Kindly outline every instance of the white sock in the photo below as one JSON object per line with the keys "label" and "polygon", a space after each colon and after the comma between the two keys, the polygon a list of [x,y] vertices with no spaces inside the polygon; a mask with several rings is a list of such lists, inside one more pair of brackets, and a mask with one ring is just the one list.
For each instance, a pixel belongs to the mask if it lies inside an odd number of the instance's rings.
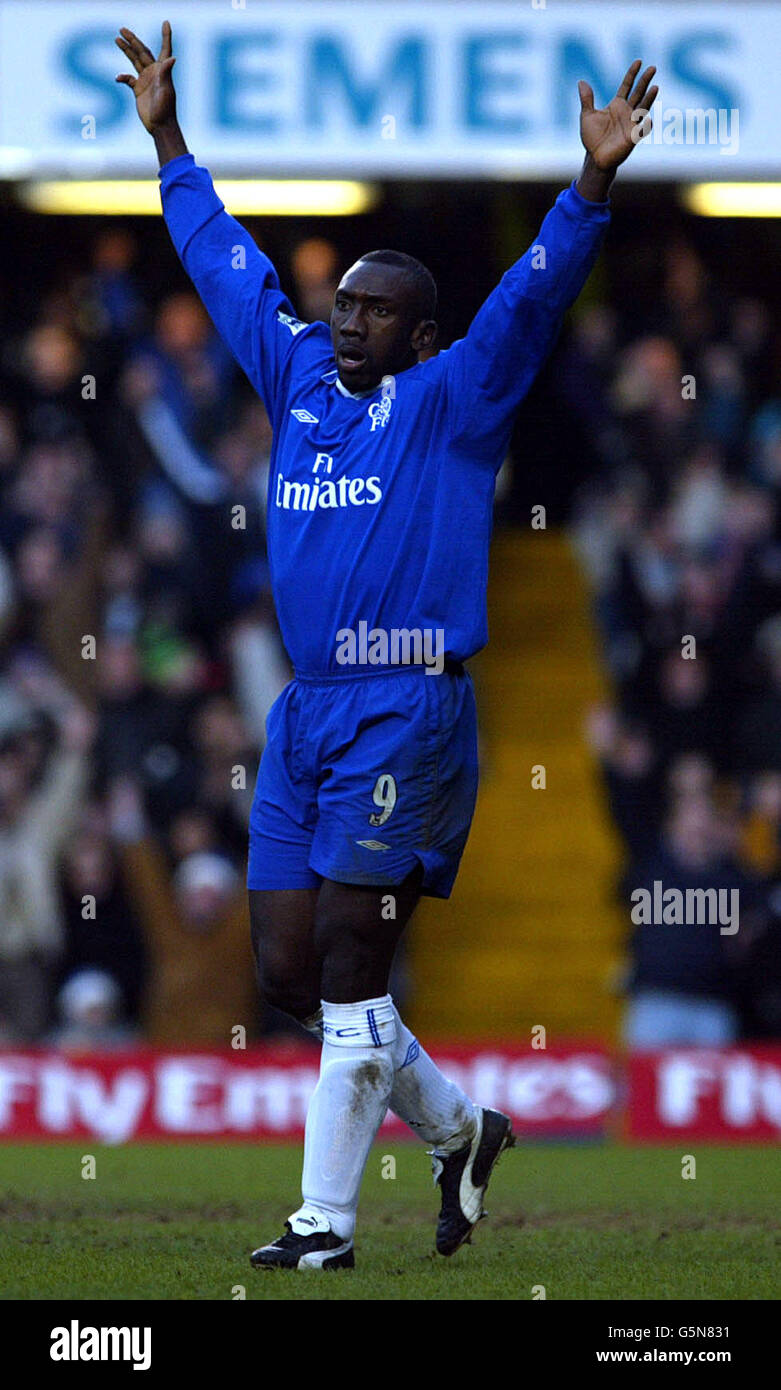
{"label": "white sock", "polygon": [[456,1083],[447,1079],[403,1022],[394,1006],[396,1026],[396,1039],[393,1050],[394,1076],[389,1108],[411,1128],[416,1135],[443,1154],[455,1152],[474,1137],[476,1122],[476,1107]]}
{"label": "white sock", "polygon": [[385,1115],[393,1081],[393,1047],[396,1027],[392,1001],[389,995],[352,1004],[334,1004],[323,1000],[322,1024],[324,1036],[319,1079],[307,1112],[302,1188],[303,1206],[290,1220],[308,1212],[325,1215],[334,1233],[345,1240],[352,1238],[362,1177],[374,1137]]}
{"label": "white sock", "polygon": [[[473,1138],[476,1119],[476,1106],[454,1082],[447,1080],[404,1023],[393,1005],[397,1033],[393,1049],[394,1079],[387,1107],[408,1125],[419,1138],[433,1145],[439,1153],[455,1152]],[[303,1026],[315,1036],[322,1038],[322,1010],[305,1021]]]}

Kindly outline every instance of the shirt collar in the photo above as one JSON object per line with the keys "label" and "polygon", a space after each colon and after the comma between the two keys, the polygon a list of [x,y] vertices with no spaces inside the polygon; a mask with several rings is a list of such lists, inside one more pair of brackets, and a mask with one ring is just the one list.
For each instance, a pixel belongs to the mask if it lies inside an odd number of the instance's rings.
{"label": "shirt collar", "polygon": [[341,381],[338,375],[338,370],[335,368],[324,373],[322,379],[335,385],[340,394],[348,398],[358,400],[366,398],[374,394],[379,388],[379,386],[360,392],[353,393],[348,390]]}

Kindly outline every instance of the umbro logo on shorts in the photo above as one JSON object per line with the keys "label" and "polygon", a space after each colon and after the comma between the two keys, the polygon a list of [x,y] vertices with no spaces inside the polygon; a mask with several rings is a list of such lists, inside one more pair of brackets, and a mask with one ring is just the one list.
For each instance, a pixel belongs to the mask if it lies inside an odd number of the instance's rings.
{"label": "umbro logo on shorts", "polygon": [[319,423],[319,418],[315,416],[307,410],[303,408],[296,408],[291,409],[291,413],[300,423]]}
{"label": "umbro logo on shorts", "polygon": [[375,851],[381,851],[389,849],[390,846],[377,840],[368,840],[355,841],[360,846]]}

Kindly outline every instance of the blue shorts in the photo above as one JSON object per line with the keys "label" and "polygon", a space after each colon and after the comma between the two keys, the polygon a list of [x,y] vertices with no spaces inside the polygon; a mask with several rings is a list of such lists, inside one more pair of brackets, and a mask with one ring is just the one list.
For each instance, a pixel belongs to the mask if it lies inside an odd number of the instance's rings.
{"label": "blue shorts", "polygon": [[452,890],[474,812],[478,775],[476,714],[472,678],[463,670],[428,676],[423,668],[403,668],[317,679],[295,678],[275,702],[267,718],[267,744],[261,760],[250,818],[248,885],[251,889],[317,888],[324,878],[357,885],[399,885],[420,862],[424,868],[423,894],[446,898]]}

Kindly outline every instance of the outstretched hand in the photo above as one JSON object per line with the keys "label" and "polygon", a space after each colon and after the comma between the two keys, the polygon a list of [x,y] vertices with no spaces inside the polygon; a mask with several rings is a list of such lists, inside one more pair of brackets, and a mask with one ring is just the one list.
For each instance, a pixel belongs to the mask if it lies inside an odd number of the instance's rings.
{"label": "outstretched hand", "polygon": [[162,45],[157,59],[132,31],[124,27],[120,29],[121,36],[115,39],[116,44],[132,63],[138,76],[134,77],[127,73],[119,74],[115,81],[129,86],[135,95],[138,116],[148,131],[153,134],[158,130],[176,121],[176,97],[172,76],[172,69],[176,60],[172,55],[172,35],[170,23],[166,20],[162,26]]}
{"label": "outstretched hand", "polygon": [[595,109],[593,89],[583,80],[577,84],[581,103],[580,132],[583,145],[596,166],[603,171],[614,171],[629,155],[634,147],[651,131],[652,123],[648,115],[658,93],[658,86],[648,87],[656,71],[655,65],[647,68],[638,79],[641,63],[638,59],[629,68],[615,96],[605,109]]}

